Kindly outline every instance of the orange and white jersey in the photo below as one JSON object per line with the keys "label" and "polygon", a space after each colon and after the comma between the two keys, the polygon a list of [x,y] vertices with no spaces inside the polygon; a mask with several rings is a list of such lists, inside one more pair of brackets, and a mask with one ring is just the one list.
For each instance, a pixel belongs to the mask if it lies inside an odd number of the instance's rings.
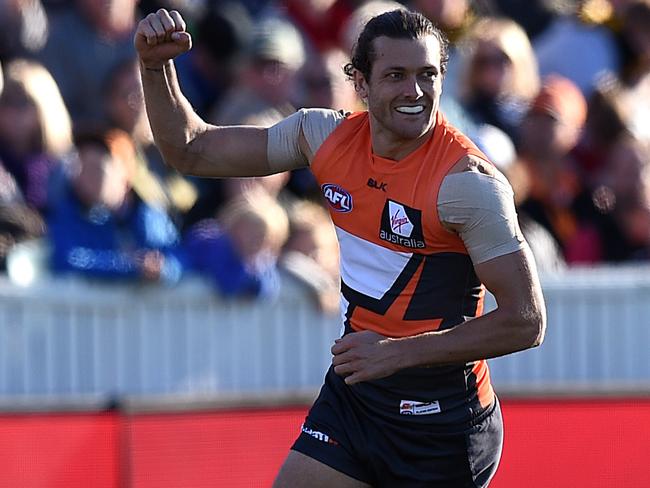
{"label": "orange and white jersey", "polygon": [[446,122],[442,115],[438,115],[435,128],[429,140],[414,152],[398,163],[372,154],[368,114],[362,112],[348,116],[323,143],[316,153],[311,167],[327,200],[340,244],[343,311],[346,323],[354,330],[372,330],[391,337],[400,337],[452,326],[481,313],[483,300],[483,289],[474,272],[473,266],[461,239],[443,227],[437,214],[438,189],[453,165],[466,155],[475,155],[486,159],[473,143]]}
{"label": "orange and white jersey", "polygon": [[[372,153],[368,112],[360,112],[347,116],[326,139],[315,154],[311,167],[326,199],[339,241],[341,266],[341,304],[343,325],[346,331],[371,330],[390,337],[400,337],[452,327],[482,313],[484,289],[475,273],[473,264],[460,237],[444,228],[439,220],[437,207],[440,185],[453,166],[465,156],[472,155],[488,160],[471,141],[450,125],[439,112],[433,133],[427,142],[399,162],[380,157]],[[439,392],[444,396],[465,390],[472,383],[471,394],[483,408],[491,404],[494,397],[486,361],[482,360],[462,366],[465,379],[445,393]]]}

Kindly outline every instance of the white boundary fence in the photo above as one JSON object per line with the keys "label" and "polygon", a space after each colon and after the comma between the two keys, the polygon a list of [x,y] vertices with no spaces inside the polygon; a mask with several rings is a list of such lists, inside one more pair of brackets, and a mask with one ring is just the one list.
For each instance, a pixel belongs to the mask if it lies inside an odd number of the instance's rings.
{"label": "white boundary fence", "polygon": [[[330,360],[329,348],[339,333],[338,317],[320,315],[300,289],[289,286],[277,302],[222,301],[202,283],[187,282],[172,290],[150,287],[104,285],[72,280],[45,280],[25,289],[0,279],[0,400],[13,402],[33,398],[65,398],[79,395],[110,398],[157,396],[283,393],[317,390]],[[490,361],[495,387],[515,391],[566,391],[622,389],[650,392],[650,267],[638,268],[574,270],[542,280],[548,307],[548,329],[545,343],[537,349]]]}

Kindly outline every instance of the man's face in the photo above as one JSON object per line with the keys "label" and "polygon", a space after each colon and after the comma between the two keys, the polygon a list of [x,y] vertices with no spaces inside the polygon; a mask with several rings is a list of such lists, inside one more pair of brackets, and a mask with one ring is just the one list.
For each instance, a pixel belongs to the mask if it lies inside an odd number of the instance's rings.
{"label": "man's face", "polygon": [[362,98],[366,99],[370,116],[373,141],[373,146],[382,145],[410,144],[419,140],[432,130],[442,89],[442,74],[440,68],[440,46],[438,41],[433,35],[418,39],[398,39],[381,36],[373,41],[375,55],[369,81],[357,72],[355,78],[356,87]]}

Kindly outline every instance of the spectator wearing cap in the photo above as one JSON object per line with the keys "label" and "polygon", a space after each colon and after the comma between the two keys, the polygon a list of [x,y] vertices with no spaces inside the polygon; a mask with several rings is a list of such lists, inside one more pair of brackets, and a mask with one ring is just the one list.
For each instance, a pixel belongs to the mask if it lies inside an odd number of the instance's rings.
{"label": "spectator wearing cap", "polygon": [[[289,22],[280,18],[269,17],[261,20],[254,26],[253,35],[243,56],[238,77],[211,116],[209,121],[222,125],[252,124],[266,126],[270,126],[296,111],[292,99],[297,96],[298,74],[305,61],[305,52],[302,39],[297,29]],[[184,218],[184,229],[203,219],[212,217],[217,210],[229,200],[233,192],[233,180],[203,179],[197,182],[199,195],[196,202]],[[277,177],[269,176],[271,180]]]}
{"label": "spectator wearing cap", "polygon": [[[541,225],[552,235],[568,261],[598,261],[600,254],[597,250],[597,233],[592,225],[597,211],[589,201],[590,190],[571,153],[578,143],[587,115],[587,103],[580,89],[572,81],[559,75],[551,75],[546,77],[538,94],[534,99],[523,121],[518,146],[518,164],[523,168],[524,180],[517,185],[520,213]],[[576,247],[581,249],[579,256],[575,251]]]}
{"label": "spectator wearing cap", "polygon": [[271,125],[294,112],[295,108],[291,102],[295,90],[296,76],[305,61],[305,52],[303,42],[299,32],[291,23],[282,19],[271,17],[262,20],[255,26],[251,43],[247,51],[239,77],[233,88],[213,114],[212,122],[228,125],[247,123],[254,123],[260,125]]}

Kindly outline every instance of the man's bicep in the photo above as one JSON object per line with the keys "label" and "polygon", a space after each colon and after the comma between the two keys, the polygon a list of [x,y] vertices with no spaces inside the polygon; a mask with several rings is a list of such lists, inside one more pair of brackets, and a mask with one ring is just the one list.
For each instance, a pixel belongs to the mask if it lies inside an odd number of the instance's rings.
{"label": "man's bicep", "polygon": [[192,141],[190,145],[189,157],[194,158],[195,167],[188,172],[199,176],[232,177],[261,176],[283,171],[272,169],[269,164],[267,154],[267,128],[252,126],[207,126],[206,130]]}
{"label": "man's bicep", "polygon": [[543,300],[535,263],[529,248],[526,244],[521,250],[500,256],[474,266],[476,272],[479,279],[494,296],[499,308],[503,308],[515,313],[522,313],[539,312],[543,306]]}

